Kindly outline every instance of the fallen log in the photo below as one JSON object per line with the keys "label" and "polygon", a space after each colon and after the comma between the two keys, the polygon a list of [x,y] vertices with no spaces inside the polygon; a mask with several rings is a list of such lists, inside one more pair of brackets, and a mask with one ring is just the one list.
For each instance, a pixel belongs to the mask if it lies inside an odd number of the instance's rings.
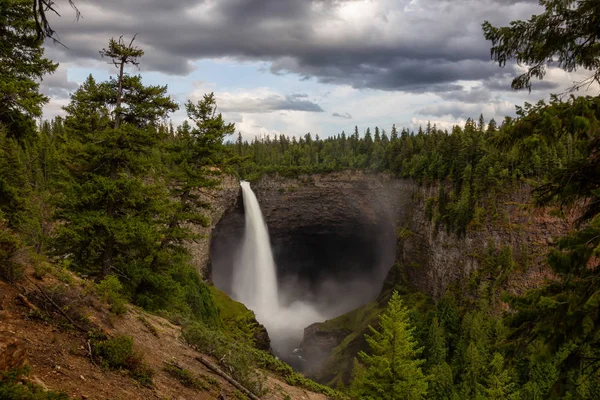
{"label": "fallen log", "polygon": [[18,295],[17,293],[17,298],[19,299],[21,303],[32,310],[32,311],[37,312],[39,311],[38,307],[36,306],[27,299],[24,295],[19,293]]}
{"label": "fallen log", "polygon": [[50,297],[41,286],[40,286],[34,282],[28,277],[26,277],[28,281],[34,285],[47,301],[49,301],[69,322],[74,328],[82,332],[87,332],[88,330],[80,326],[74,322],[72,318],[68,316],[62,308],[55,302]]}
{"label": "fallen log", "polygon": [[214,364],[202,357],[199,356],[195,358],[208,368],[226,380],[251,399],[254,400],[260,400],[260,398],[255,395],[243,386],[220,369]]}

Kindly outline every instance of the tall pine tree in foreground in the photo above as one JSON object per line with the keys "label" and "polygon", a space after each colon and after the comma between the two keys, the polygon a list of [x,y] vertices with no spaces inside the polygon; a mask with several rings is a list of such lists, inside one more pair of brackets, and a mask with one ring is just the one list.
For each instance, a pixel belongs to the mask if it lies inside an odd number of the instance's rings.
{"label": "tall pine tree in foreground", "polygon": [[356,364],[351,390],[353,397],[369,400],[416,400],[425,398],[428,386],[427,379],[420,367],[426,362],[418,357],[424,349],[419,348],[413,335],[414,329],[409,322],[408,309],[404,306],[398,293],[394,292],[389,302],[386,310],[380,317],[380,325],[379,330],[370,327],[371,333],[365,335],[371,354],[360,352],[359,356],[364,365]]}
{"label": "tall pine tree in foreground", "polygon": [[122,39],[111,39],[109,48],[100,52],[110,57],[119,70],[118,78],[98,84],[91,76],[73,95],[71,103],[64,108],[67,113],[65,124],[68,139],[65,164],[68,173],[62,196],[58,202],[59,209],[58,216],[64,223],[59,226],[56,244],[59,251],[68,256],[75,268],[102,278],[112,273],[138,278],[139,268],[160,236],[160,216],[166,204],[164,189],[150,175],[152,168],[150,152],[159,142],[156,126],[160,120],[176,109],[177,105],[166,94],[167,86],[143,86],[140,76],[131,76],[123,72],[125,65],[138,63],[143,51],[123,43]]}

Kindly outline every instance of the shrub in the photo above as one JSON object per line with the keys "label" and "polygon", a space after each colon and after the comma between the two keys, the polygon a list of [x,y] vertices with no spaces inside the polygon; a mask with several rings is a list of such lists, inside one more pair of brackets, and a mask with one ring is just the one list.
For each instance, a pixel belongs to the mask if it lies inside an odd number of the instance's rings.
{"label": "shrub", "polygon": [[109,303],[111,307],[111,311],[117,315],[123,315],[127,311],[126,304],[126,300],[123,294],[123,286],[116,276],[110,275],[96,285],[96,291],[101,298]]}
{"label": "shrub", "polygon": [[202,380],[194,376],[191,372],[176,364],[172,362],[165,362],[164,370],[174,377],[185,386],[193,389],[200,390],[206,390],[210,387]]}
{"label": "shrub", "polygon": [[153,371],[144,363],[143,356],[139,353],[134,351],[133,346],[133,339],[128,336],[121,336],[111,339],[106,339],[102,334],[98,337],[92,337],[94,353],[95,357],[98,357],[102,366],[106,368],[124,370],[128,371],[134,379],[146,386],[151,386]]}
{"label": "shrub", "polygon": [[0,372],[0,399],[7,400],[68,400],[69,398],[66,394],[50,391],[46,391],[41,387],[28,382],[23,382],[22,377],[28,374],[28,370],[23,369],[6,372]]}

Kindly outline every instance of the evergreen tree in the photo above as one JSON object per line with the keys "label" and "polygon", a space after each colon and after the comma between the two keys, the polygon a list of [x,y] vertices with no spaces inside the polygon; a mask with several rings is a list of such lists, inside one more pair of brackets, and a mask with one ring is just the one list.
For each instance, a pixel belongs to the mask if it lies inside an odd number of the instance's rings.
{"label": "evergreen tree", "polygon": [[365,337],[370,348],[371,354],[360,352],[359,356],[365,365],[364,370],[358,372],[352,387],[353,393],[362,399],[388,399],[393,400],[405,399],[409,400],[425,398],[428,386],[426,377],[423,373],[421,367],[426,361],[418,358],[424,349],[418,347],[417,343],[413,336],[414,328],[410,326],[408,313],[408,309],[404,306],[398,293],[394,292],[385,311],[380,317],[380,323],[379,330],[370,327],[371,334],[366,334]]}
{"label": "evergreen tree", "polygon": [[520,65],[528,65],[528,70],[513,80],[512,85],[514,89],[531,88],[531,78],[541,79],[545,76],[547,63],[553,63],[570,72],[582,67],[591,72],[591,76],[583,81],[575,84],[575,89],[593,82],[600,82],[600,52],[597,17],[600,13],[600,2],[593,0],[541,0],[540,4],[544,7],[544,12],[525,21],[521,20],[512,21],[508,27],[494,27],[486,20],[482,26],[486,39],[492,41],[491,56],[502,67],[508,61],[513,59]]}
{"label": "evergreen tree", "polygon": [[44,57],[43,41],[38,38],[36,32],[36,24],[31,11],[31,0],[0,0],[0,98],[2,102],[0,109],[0,124],[6,127],[5,134],[9,137],[17,138],[21,141],[35,133],[33,117],[41,117],[43,104],[47,102],[48,98],[39,92],[39,82],[46,74],[54,72],[58,65]]}
{"label": "evergreen tree", "polygon": [[[160,183],[146,178],[152,167],[150,156],[152,149],[159,141],[156,131],[156,123],[178,107],[166,94],[166,86],[144,86],[139,76],[133,77],[121,72],[116,80],[97,84],[91,76],[72,96],[72,102],[65,107],[66,117],[67,156],[64,163],[68,174],[57,202],[59,207],[57,217],[63,221],[58,230],[56,245],[58,252],[68,256],[75,268],[102,278],[114,272],[129,277],[131,282],[141,280],[144,261],[155,246],[160,236],[161,219],[166,203],[167,196]],[[123,47],[122,40],[111,39],[109,47],[104,53],[111,56],[120,70],[127,63],[137,62],[136,57],[144,53],[130,45]]]}

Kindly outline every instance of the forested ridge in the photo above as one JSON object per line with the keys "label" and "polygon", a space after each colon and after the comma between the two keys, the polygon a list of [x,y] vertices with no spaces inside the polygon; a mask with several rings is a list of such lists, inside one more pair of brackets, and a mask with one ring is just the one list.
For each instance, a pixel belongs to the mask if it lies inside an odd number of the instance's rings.
{"label": "forested ridge", "polygon": [[[127,66],[143,63],[144,50],[136,46],[135,38],[111,38],[99,53],[116,67],[116,76],[100,83],[90,75],[72,95],[62,117],[38,123],[48,98],[39,92],[39,80],[58,66],[44,56],[39,21],[32,16],[31,0],[0,0],[0,277],[14,285],[22,279],[26,267],[32,267],[38,277],[67,270],[90,280],[99,294],[108,300],[116,317],[124,312],[127,301],[182,324],[187,342],[222,359],[234,349],[235,357],[225,362],[234,375],[259,395],[263,390],[249,369],[260,365],[282,374],[288,382],[324,392],[330,396],[370,399],[600,399],[600,215],[600,98],[596,96],[562,96],[517,108],[517,117],[498,122],[479,117],[446,131],[430,124],[412,131],[394,126],[359,128],[324,138],[314,135],[260,137],[247,142],[219,113],[214,93],[184,104],[189,120],[174,128],[167,120],[178,107],[165,86],[146,86],[141,76],[128,74]],[[352,169],[388,173],[426,185],[439,184],[439,195],[426,201],[427,215],[439,228],[461,235],[494,217],[497,197],[525,181],[532,188],[535,204],[555,206],[558,215],[575,204],[579,219],[571,234],[555,242],[546,258],[555,278],[521,296],[504,294],[502,282],[515,268],[526,268],[526,259],[516,259],[508,247],[485,249],[483,267],[466,281],[452,286],[437,302],[409,285],[399,264],[395,286],[381,296],[375,309],[380,317],[367,332],[365,349],[353,361],[352,371],[337,377],[338,392],[311,382],[268,354],[253,348],[256,330],[251,313],[225,302],[191,265],[186,242],[195,239],[188,222],[205,225],[207,205],[198,192],[218,187],[222,173],[253,181],[264,174],[301,175]],[[516,87],[529,87],[531,77],[544,78],[544,62],[557,55],[567,70],[580,66],[593,72],[590,81],[598,79],[597,33],[584,31],[598,15],[595,1],[543,1],[545,13],[500,29],[484,23],[485,37],[493,42],[492,55],[501,65],[511,58],[534,66],[512,84]],[[22,398],[38,398],[15,383],[16,372],[0,375],[0,393],[25,393]],[[233,323],[221,317],[225,310],[241,314]],[[500,298],[508,307],[507,313],[498,308]],[[556,29],[582,29],[570,35]],[[554,42],[544,40],[553,31]],[[587,33],[591,39],[579,41]]]}

